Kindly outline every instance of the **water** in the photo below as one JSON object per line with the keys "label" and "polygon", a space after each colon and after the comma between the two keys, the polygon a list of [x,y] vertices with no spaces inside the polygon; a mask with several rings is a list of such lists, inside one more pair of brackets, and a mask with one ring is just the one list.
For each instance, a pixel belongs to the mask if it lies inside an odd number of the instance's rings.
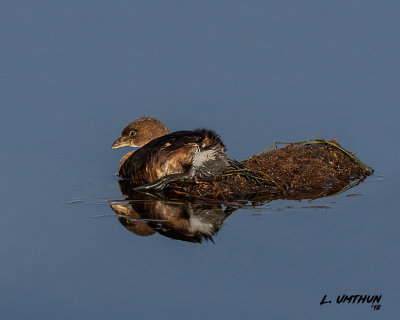
{"label": "water", "polygon": [[[399,4],[359,1],[323,3],[319,1],[278,3],[229,1],[192,3],[188,2],[80,1],[2,1],[0,7],[2,50],[0,64],[1,142],[0,225],[0,305],[4,319],[46,319],[173,318],[298,318],[302,319],[379,318],[392,319],[398,316],[399,266],[398,204],[395,200],[399,189],[398,148],[398,83],[400,46],[397,40]],[[169,239],[157,233],[144,237],[128,232],[113,215],[108,200],[122,199],[115,174],[123,150],[111,150],[110,146],[127,123],[143,115],[159,117],[172,131],[202,127],[213,128],[222,136],[232,157],[242,159],[278,141],[301,141],[314,135],[336,139],[376,170],[376,175],[344,194],[312,202],[313,209],[308,202],[275,201],[255,210],[245,209],[232,212],[213,240],[199,244]],[[337,305],[334,300],[341,294],[383,294],[381,311],[373,311],[369,305]],[[325,294],[333,304],[319,305]]]}

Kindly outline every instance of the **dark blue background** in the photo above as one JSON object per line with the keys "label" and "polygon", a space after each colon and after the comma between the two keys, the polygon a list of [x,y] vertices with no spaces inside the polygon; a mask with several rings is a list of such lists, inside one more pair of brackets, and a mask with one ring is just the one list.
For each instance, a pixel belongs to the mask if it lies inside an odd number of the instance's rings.
{"label": "dark blue background", "polygon": [[[80,319],[231,318],[361,319],[394,318],[398,316],[399,284],[399,225],[398,204],[394,201],[399,189],[399,69],[400,44],[398,40],[400,3],[393,1],[160,1],[0,1],[0,34],[1,44],[0,77],[1,132],[0,227],[0,305],[4,319]],[[213,128],[222,136],[232,157],[242,159],[278,141],[297,141],[310,138],[310,134],[338,140],[376,170],[376,175],[346,194],[316,201],[312,205],[328,205],[329,209],[305,209],[307,202],[275,201],[257,210],[239,210],[229,218],[215,239],[216,243],[194,244],[175,241],[156,235],[146,238],[137,237],[123,229],[114,217],[94,219],[96,215],[112,214],[105,199],[121,199],[114,173],[124,150],[111,150],[110,146],[125,125],[143,115],[159,117],[172,130],[193,129],[197,127]],[[383,294],[382,310],[374,311],[367,305],[318,305],[325,293],[331,298],[344,294]],[[71,204],[76,197],[84,202]]]}

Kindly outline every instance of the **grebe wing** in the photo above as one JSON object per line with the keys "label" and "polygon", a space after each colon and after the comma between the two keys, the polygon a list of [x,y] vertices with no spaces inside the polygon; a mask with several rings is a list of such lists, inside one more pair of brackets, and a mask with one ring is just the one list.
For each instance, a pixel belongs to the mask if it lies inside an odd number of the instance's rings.
{"label": "grebe wing", "polygon": [[[153,180],[163,175],[163,172],[169,174],[177,171],[183,171],[185,166],[191,165],[193,149],[198,147],[202,139],[202,136],[192,131],[178,131],[162,136],[151,141],[142,147],[136,150],[120,167],[119,173],[120,177],[131,178],[134,176],[141,180]],[[141,175],[147,175],[147,178],[143,176]],[[163,165],[168,162],[168,165]]]}

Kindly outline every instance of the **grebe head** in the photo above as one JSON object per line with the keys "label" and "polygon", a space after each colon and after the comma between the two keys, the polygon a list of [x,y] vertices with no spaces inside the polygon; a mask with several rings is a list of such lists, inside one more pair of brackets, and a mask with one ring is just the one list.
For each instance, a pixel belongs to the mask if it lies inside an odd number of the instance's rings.
{"label": "grebe head", "polygon": [[138,119],[131,123],[122,130],[121,137],[116,140],[112,145],[112,149],[118,148],[126,146],[137,147],[141,147],[146,144],[150,141],[161,136],[168,134],[169,132],[168,128],[160,121],[158,119],[150,117],[143,117]]}

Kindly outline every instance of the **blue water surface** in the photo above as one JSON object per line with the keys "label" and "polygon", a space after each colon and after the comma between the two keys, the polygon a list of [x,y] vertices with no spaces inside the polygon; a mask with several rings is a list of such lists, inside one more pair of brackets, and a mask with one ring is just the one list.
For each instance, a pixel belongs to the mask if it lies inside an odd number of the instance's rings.
{"label": "blue water surface", "polygon": [[[0,106],[1,177],[0,182],[0,306],[2,319],[214,319],[393,319],[398,317],[400,254],[399,217],[396,199],[399,188],[399,105],[400,43],[398,39],[400,3],[393,1],[156,1],[6,1],[0,1]],[[110,146],[129,122],[143,115],[159,117],[172,131],[202,127],[213,128],[223,137],[231,157],[243,159],[278,141],[302,141],[314,135],[335,139],[376,170],[365,182],[341,195],[317,200],[311,204],[330,208],[302,208],[311,205],[306,201],[274,201],[256,209],[237,210],[227,220],[212,242],[196,244],[170,239],[157,234],[141,238],[124,229],[112,213],[107,201],[122,198],[115,175],[120,158],[126,150],[111,150]],[[336,297],[343,294],[382,294],[381,309],[376,311],[366,304],[335,304]],[[333,304],[319,305],[325,293]]]}

